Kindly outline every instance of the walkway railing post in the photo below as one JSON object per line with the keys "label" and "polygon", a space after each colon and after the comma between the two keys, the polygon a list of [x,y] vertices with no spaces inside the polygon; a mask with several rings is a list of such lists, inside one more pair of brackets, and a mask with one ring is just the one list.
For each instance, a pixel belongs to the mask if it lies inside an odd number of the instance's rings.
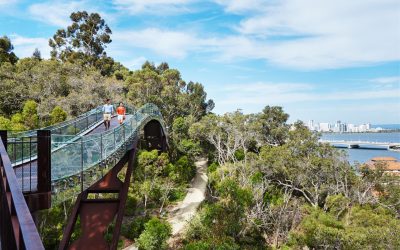
{"label": "walkway railing post", "polygon": [[43,209],[50,208],[51,204],[51,130],[38,130],[37,133],[37,190],[39,195],[38,197],[39,203],[34,205],[38,210]]}
{"label": "walkway railing post", "polygon": [[5,148],[7,149],[7,130],[0,130],[0,137],[2,141]]}
{"label": "walkway railing post", "polygon": [[84,175],[83,172],[83,162],[84,164],[83,156],[84,158],[83,149],[83,139],[81,136],[81,144],[80,142],[81,146],[81,176],[80,174],[81,178],[81,191],[82,193],[84,189],[82,188],[84,187],[83,182]]}

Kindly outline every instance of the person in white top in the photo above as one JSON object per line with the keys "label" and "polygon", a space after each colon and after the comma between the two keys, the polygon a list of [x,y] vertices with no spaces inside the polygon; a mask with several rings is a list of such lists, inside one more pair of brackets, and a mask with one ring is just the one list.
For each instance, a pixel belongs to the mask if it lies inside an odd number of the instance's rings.
{"label": "person in white top", "polygon": [[113,114],[114,116],[114,108],[112,104],[111,106],[111,102],[110,99],[107,99],[105,104],[102,109],[103,113],[104,124],[107,131],[110,127],[110,123],[112,116]]}

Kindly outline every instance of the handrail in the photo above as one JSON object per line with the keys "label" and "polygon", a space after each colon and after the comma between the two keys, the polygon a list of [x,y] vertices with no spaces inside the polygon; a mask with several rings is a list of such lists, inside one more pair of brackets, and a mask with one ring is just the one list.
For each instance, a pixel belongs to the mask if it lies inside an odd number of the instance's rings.
{"label": "handrail", "polygon": [[44,247],[34,222],[23,195],[19,187],[16,176],[13,169],[3,141],[7,142],[4,133],[0,142],[0,189],[1,203],[0,207],[1,231],[1,245],[2,249],[30,249],[34,250],[44,249]]}
{"label": "handrail", "polygon": [[89,186],[107,169],[109,161],[117,161],[124,153],[133,138],[139,135],[139,130],[150,120],[157,120],[162,127],[165,134],[167,133],[165,125],[161,113],[156,105],[152,104],[146,104],[137,110],[134,114],[129,116],[122,125],[104,132],[96,134],[77,137],[77,140],[73,142],[67,142],[65,146],[60,146],[61,151],[56,151],[52,153],[52,188],[53,190],[52,203],[57,204],[61,201],[74,197],[85,189],[84,186]]}

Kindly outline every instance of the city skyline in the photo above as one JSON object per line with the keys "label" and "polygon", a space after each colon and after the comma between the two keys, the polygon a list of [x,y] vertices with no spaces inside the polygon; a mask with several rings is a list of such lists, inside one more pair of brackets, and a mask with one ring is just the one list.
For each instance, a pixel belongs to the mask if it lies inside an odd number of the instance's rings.
{"label": "city skyline", "polygon": [[81,10],[100,13],[112,30],[112,42],[106,50],[108,54],[132,70],[138,69],[146,59],[155,63],[168,62],[170,67],[179,69],[184,80],[200,82],[204,85],[209,97],[216,101],[214,112],[221,114],[241,109],[246,113],[259,113],[267,105],[280,105],[290,116],[289,123],[298,120],[307,121],[316,117],[320,120],[328,120],[332,117],[338,117],[351,123],[391,124],[400,123],[400,36],[398,18],[400,2],[394,0],[380,1],[325,1],[297,0],[293,1],[237,0],[230,1],[222,0],[199,1],[195,0],[151,0],[147,1],[129,0],[97,1],[92,0],[74,1],[50,1],[0,0],[0,34],[9,36],[19,57],[31,56],[36,47],[46,59],[51,55],[48,40],[58,29],[67,27],[70,23],[69,16],[71,12]]}

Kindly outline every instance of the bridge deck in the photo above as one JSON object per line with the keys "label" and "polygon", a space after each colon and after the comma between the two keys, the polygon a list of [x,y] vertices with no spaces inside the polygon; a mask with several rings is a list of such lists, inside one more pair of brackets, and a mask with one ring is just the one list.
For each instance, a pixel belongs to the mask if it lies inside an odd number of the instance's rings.
{"label": "bridge deck", "polygon": [[[14,167],[14,170],[17,177],[17,180],[21,189],[23,192],[27,192],[31,191],[32,192],[36,191],[37,183],[37,159],[30,161]],[[103,123],[101,123],[93,129],[92,129],[84,135],[91,135],[93,134],[105,132],[105,127]],[[110,124],[110,129],[113,129],[119,126],[119,121],[118,123],[117,117],[113,117]],[[128,114],[127,117],[128,119]]]}

